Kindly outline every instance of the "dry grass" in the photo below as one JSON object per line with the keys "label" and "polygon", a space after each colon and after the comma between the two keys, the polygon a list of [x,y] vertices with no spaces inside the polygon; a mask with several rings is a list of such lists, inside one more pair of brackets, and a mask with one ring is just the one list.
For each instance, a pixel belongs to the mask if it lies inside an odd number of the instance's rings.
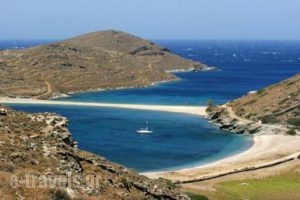
{"label": "dry grass", "polygon": [[273,116],[277,119],[282,123],[286,123],[289,118],[295,117],[299,117],[300,113],[300,74],[299,74],[289,79],[273,85],[259,91],[255,94],[250,94],[242,97],[231,102],[228,106],[232,107],[236,114],[243,117],[258,121],[261,118],[265,116]]}
{"label": "dry grass", "polygon": [[[200,69],[207,66],[196,62],[182,58],[170,53],[165,49],[148,41],[142,39],[122,32],[112,31],[105,31],[85,35],[57,43],[23,50],[10,50],[0,52],[0,66],[2,70],[0,74],[0,95],[23,96],[29,96],[39,98],[47,98],[57,92],[62,93],[102,89],[108,88],[146,86],[154,82],[177,79],[174,75],[170,74],[165,70],[198,68]],[[133,55],[131,52],[140,47],[148,47],[143,50]]]}

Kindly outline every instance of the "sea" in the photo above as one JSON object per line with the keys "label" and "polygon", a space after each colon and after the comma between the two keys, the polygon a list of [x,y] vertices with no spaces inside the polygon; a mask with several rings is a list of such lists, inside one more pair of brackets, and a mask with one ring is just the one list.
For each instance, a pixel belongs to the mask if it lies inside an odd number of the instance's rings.
{"label": "sea", "polygon": [[[105,157],[110,160],[116,162],[140,172],[171,170],[197,166],[215,161],[246,150],[252,146],[252,137],[245,135],[237,135],[222,131],[201,117],[193,115],[151,111],[109,108],[100,108],[68,106],[10,105],[15,109],[30,112],[54,112],[68,117],[70,123],[69,128],[73,136],[79,143],[80,148]],[[158,40],[154,42],[169,49],[174,53],[186,58],[201,62],[217,68],[213,71],[203,72],[191,72],[175,73],[181,80],[157,84],[144,88],[138,88],[111,90],[73,94],[66,98],[58,99],[62,101],[103,102],[118,103],[173,105],[205,105],[210,98],[216,104],[221,104],[242,96],[251,91],[255,91],[290,77],[300,72],[300,41],[255,41],[181,40]],[[0,41],[0,49],[20,49],[53,42],[49,40],[33,40],[29,41]],[[135,130],[147,126],[154,132],[148,135],[137,134]]]}

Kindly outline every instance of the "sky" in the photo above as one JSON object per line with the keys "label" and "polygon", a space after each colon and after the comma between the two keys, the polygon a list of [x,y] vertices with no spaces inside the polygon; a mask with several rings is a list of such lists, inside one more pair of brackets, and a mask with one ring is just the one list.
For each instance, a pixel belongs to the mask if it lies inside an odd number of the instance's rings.
{"label": "sky", "polygon": [[300,40],[300,0],[0,0],[0,40],[15,39],[63,39],[91,32],[112,29],[124,31],[148,39],[188,39],[195,40],[199,39],[276,40]]}

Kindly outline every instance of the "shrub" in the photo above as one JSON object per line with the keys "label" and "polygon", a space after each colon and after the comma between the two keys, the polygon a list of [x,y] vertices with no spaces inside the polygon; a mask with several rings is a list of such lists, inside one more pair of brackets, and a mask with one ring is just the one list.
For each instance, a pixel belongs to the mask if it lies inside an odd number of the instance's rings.
{"label": "shrub", "polygon": [[287,121],[288,124],[294,126],[299,127],[300,125],[300,118],[289,118]]}
{"label": "shrub", "polygon": [[294,98],[298,96],[298,92],[294,92],[289,95],[293,98]]}
{"label": "shrub", "polygon": [[258,93],[256,94],[261,95],[267,91],[265,89],[261,89],[256,92]]}
{"label": "shrub", "polygon": [[191,193],[187,193],[187,194],[191,199],[192,200],[209,200],[206,196],[198,194]]}
{"label": "shrub", "polygon": [[244,115],[245,111],[245,110],[246,109],[242,108],[237,111],[237,115],[240,116]]}
{"label": "shrub", "polygon": [[249,101],[243,104],[245,105],[243,106],[248,105],[255,103],[257,100],[255,99],[253,99]]}
{"label": "shrub", "polygon": [[288,102],[288,98],[284,98],[286,99],[283,99],[277,103],[280,105],[284,104],[287,100]]}
{"label": "shrub", "polygon": [[67,200],[71,200],[71,199],[66,190],[61,188],[57,188],[57,189],[51,191],[52,195],[52,198],[55,200],[60,200],[62,199]]}
{"label": "shrub", "polygon": [[121,182],[123,185],[123,187],[129,191],[130,191],[130,185],[126,178],[122,178]]}
{"label": "shrub", "polygon": [[300,116],[300,111],[296,111],[292,112],[292,114],[296,116]]}
{"label": "shrub", "polygon": [[280,109],[275,109],[277,110],[273,110],[272,113],[277,113],[281,111]]}
{"label": "shrub", "polygon": [[290,86],[296,83],[296,81],[290,81],[292,82],[288,82],[287,85],[288,86]]}
{"label": "shrub", "polygon": [[207,107],[213,107],[214,105],[214,103],[212,99],[208,99],[207,103]]}
{"label": "shrub", "polygon": [[213,111],[213,107],[207,107],[206,110],[206,112],[210,112]]}
{"label": "shrub", "polygon": [[214,103],[212,99],[208,99],[207,103],[207,107],[206,112],[208,112],[212,111],[213,106],[214,108]]}
{"label": "shrub", "polygon": [[280,122],[274,115],[267,115],[263,116],[259,119],[261,120],[263,124],[276,124]]}
{"label": "shrub", "polygon": [[166,180],[168,181],[166,182],[168,186],[168,188],[173,189],[178,187],[179,186],[170,180]]}
{"label": "shrub", "polygon": [[295,130],[291,129],[287,131],[286,134],[290,135],[294,135],[293,136],[297,134]]}

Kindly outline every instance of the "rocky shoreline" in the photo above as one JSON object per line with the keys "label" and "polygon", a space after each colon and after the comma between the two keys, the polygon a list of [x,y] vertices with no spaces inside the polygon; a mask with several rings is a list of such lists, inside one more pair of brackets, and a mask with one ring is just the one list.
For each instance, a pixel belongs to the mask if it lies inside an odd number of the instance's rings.
{"label": "rocky shoreline", "polygon": [[219,107],[213,107],[208,109],[208,113],[206,117],[207,119],[217,126],[222,130],[230,131],[230,132],[238,134],[253,134],[258,132],[262,129],[262,125],[258,123],[250,121],[242,121],[229,115],[229,114],[226,109],[227,108]]}
{"label": "rocky shoreline", "polygon": [[[0,184],[1,197],[5,199],[26,198],[32,197],[32,192],[42,199],[86,199],[90,198],[115,199],[189,199],[189,197],[172,187],[169,182],[163,179],[152,180],[140,175],[134,171],[112,162],[106,160],[105,158],[80,150],[77,143],[73,138],[67,128],[68,124],[68,120],[61,116],[51,113],[41,113],[33,114],[21,112],[16,112],[0,104],[0,179],[2,180]],[[36,188],[28,187],[27,183],[19,184],[18,187],[12,188],[10,186],[12,176],[25,179],[27,173],[39,177],[49,177],[66,176],[72,174],[72,177],[76,177],[62,187],[44,188]],[[90,183],[86,181],[86,176],[99,177],[98,187],[92,187]],[[35,181],[35,186],[41,185],[41,179]]]}

